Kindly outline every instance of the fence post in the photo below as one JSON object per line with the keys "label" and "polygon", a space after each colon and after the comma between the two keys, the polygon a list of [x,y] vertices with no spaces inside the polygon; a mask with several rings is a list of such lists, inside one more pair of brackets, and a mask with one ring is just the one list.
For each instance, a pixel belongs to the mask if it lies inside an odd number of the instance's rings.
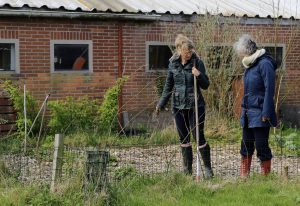
{"label": "fence post", "polygon": [[86,186],[88,185],[93,187],[94,190],[99,191],[106,187],[108,181],[107,166],[108,168],[109,158],[109,152],[107,151],[93,150],[90,149],[86,151],[87,156],[86,167],[86,172],[85,177],[86,175],[87,182]]}
{"label": "fence post", "polygon": [[55,190],[55,186],[56,182],[60,179],[62,174],[63,156],[63,149],[64,151],[63,142],[63,135],[61,134],[55,134],[54,151],[53,163],[52,172],[51,186],[50,188],[51,192],[54,192]]}
{"label": "fence post", "polygon": [[284,173],[283,174],[284,180],[288,180],[289,179],[289,175],[288,172],[289,174],[288,170],[289,170],[288,166],[284,166]]}

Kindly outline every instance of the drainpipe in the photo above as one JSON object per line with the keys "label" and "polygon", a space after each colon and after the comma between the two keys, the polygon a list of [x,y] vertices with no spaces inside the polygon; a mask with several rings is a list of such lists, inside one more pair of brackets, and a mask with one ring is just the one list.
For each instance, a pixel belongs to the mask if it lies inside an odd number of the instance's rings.
{"label": "drainpipe", "polygon": [[[122,23],[119,23],[118,26],[118,78],[121,78],[122,76],[123,70],[123,66],[122,62],[123,58],[122,51],[123,53],[123,27]],[[120,132],[123,128],[123,121],[122,104],[123,106],[122,97],[122,89],[121,87],[120,93],[118,97],[118,116],[119,126]]]}

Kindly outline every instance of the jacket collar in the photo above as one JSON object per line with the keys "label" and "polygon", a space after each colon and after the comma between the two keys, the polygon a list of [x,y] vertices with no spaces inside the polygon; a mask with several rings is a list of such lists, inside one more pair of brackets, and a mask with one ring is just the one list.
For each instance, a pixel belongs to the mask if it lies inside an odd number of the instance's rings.
{"label": "jacket collar", "polygon": [[242,63],[244,67],[248,69],[249,68],[255,63],[258,58],[265,54],[266,50],[265,52],[265,49],[261,49],[259,50],[258,50],[250,56],[247,56],[243,58]]}

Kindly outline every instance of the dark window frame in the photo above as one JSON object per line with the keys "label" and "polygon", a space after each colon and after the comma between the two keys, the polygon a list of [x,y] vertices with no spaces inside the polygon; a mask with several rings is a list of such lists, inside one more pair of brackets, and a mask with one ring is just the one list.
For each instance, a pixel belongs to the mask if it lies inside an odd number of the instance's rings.
{"label": "dark window frame", "polygon": [[9,70],[5,70],[1,68],[0,67],[0,72],[3,73],[20,73],[19,58],[19,40],[17,39],[0,39],[0,44],[7,44],[13,46],[11,50],[10,51],[10,61],[9,65],[10,69]]}
{"label": "dark window frame", "polygon": [[[261,43],[262,44],[258,44],[258,49],[265,48],[282,48],[281,61],[281,65],[278,64],[278,65],[278,69],[280,66],[283,70],[285,67],[285,60],[284,62],[285,54],[285,44],[280,44],[282,43],[277,44],[273,44]],[[232,45],[226,44],[216,44],[218,45],[213,45],[207,47],[233,47]],[[205,63],[206,63],[207,67],[209,65],[208,58]],[[277,60],[278,59],[273,57],[275,56],[271,55],[276,61],[278,63]],[[214,70],[218,70],[220,68],[211,68]],[[230,62],[229,63],[230,65]]]}
{"label": "dark window frame", "polygon": [[[285,67],[285,60],[284,62],[285,58],[284,60],[285,56],[285,44],[260,44],[259,47],[262,48],[266,49],[266,51],[268,50],[265,48],[275,48],[279,49],[282,48],[281,60],[281,64],[278,64],[278,61],[276,57],[272,56],[275,60],[278,65],[277,64],[277,68],[280,68],[280,66],[283,70]],[[267,52],[268,53],[270,54],[271,53]]]}
{"label": "dark window frame", "polygon": [[[146,68],[146,72],[166,72],[168,68],[168,63],[169,59],[172,55],[174,50],[174,46],[171,44],[167,42],[151,41],[147,41],[146,44],[146,57],[145,62]],[[162,69],[161,68],[157,69],[152,69],[150,66],[150,61],[149,63],[151,56],[150,51],[150,47],[152,46],[164,46],[169,48],[170,50],[170,54],[169,52],[170,57],[163,57],[163,58],[159,60],[161,60],[165,61],[166,67]]]}

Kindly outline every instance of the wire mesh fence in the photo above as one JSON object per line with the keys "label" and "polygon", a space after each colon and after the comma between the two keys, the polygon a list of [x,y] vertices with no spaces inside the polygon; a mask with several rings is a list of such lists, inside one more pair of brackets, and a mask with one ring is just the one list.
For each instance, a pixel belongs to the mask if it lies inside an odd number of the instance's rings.
{"label": "wire mesh fence", "polygon": [[[112,182],[120,179],[130,173],[141,176],[145,175],[150,177],[157,174],[166,174],[172,172],[183,172],[181,152],[179,145],[132,145],[130,146],[110,146],[95,148],[78,148],[64,147],[63,157],[60,157],[63,161],[61,180],[66,180],[81,175],[89,181],[96,175],[102,183],[107,181]],[[25,155],[21,153],[6,153],[1,155],[2,160],[9,171],[22,182],[31,182],[36,181],[50,184],[53,170],[53,150],[49,149]],[[211,146],[211,153],[212,165],[215,176],[223,178],[234,177],[239,177],[240,163],[239,145],[219,144],[215,144]],[[287,173],[291,178],[299,176],[300,172],[300,150],[292,150],[273,148],[272,172],[281,175]],[[254,155],[251,168],[251,174],[260,173],[260,163],[257,157]],[[196,157],[194,160],[194,169],[196,164]],[[194,157],[196,156],[196,151],[194,148]]]}

